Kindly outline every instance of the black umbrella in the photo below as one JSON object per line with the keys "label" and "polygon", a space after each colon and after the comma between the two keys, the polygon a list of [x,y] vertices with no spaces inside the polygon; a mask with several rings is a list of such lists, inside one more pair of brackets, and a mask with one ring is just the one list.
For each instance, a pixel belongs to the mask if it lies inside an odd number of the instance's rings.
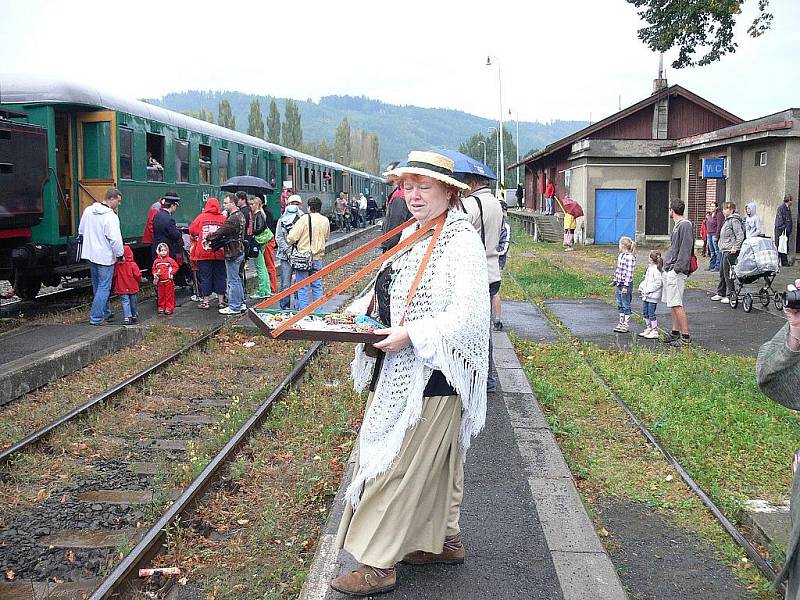
{"label": "black umbrella", "polygon": [[222,191],[243,191],[253,195],[270,192],[274,190],[273,186],[263,179],[255,176],[236,176],[227,180],[220,186]]}

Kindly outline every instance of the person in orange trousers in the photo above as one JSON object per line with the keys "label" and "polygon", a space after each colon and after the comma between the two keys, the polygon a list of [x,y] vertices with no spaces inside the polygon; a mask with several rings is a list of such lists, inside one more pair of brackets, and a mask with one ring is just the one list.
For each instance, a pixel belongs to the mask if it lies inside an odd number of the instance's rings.
{"label": "person in orange trousers", "polygon": [[276,244],[274,238],[264,246],[263,250],[266,266],[269,276],[271,290],[274,295],[278,290],[278,282],[275,265],[275,252]]}

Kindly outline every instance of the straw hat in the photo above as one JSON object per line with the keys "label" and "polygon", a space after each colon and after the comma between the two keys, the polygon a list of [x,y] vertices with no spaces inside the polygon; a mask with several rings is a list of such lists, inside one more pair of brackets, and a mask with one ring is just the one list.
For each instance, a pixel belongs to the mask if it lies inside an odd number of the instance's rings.
{"label": "straw hat", "polygon": [[463,190],[469,189],[469,186],[461,182],[454,178],[454,163],[452,159],[433,152],[413,151],[408,154],[408,159],[404,164],[384,173],[384,177],[399,177],[407,174],[411,174],[429,177]]}
{"label": "straw hat", "polygon": [[296,194],[293,194],[288,197],[286,203],[289,204],[302,204],[302,197]]}

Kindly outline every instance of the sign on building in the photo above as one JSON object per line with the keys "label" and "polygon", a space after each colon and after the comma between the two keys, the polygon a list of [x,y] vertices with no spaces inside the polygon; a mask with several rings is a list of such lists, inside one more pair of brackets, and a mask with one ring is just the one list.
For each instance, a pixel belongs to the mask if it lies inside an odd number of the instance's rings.
{"label": "sign on building", "polygon": [[703,178],[708,179],[720,179],[725,178],[725,158],[709,158],[707,159],[702,159],[702,164]]}

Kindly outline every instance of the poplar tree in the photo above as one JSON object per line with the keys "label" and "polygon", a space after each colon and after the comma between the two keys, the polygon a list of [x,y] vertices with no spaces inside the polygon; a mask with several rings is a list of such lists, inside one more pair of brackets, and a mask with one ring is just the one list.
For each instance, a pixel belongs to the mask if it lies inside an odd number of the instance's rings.
{"label": "poplar tree", "polygon": [[276,102],[273,98],[270,104],[269,113],[267,121],[267,140],[272,143],[276,144],[280,144],[281,136],[281,116]]}
{"label": "poplar tree", "polygon": [[249,115],[248,118],[248,125],[247,134],[262,139],[264,139],[264,122],[259,102],[255,97],[251,102]]}
{"label": "poplar tree", "polygon": [[297,104],[292,99],[287,99],[284,113],[285,119],[282,127],[283,145],[291,149],[301,150],[303,146],[303,135],[301,123],[301,118]]}
{"label": "poplar tree", "polygon": [[351,133],[350,126],[347,117],[344,117],[338,126],[336,131],[333,152],[334,150],[333,160],[346,166],[350,165],[352,158]]}
{"label": "poplar tree", "polygon": [[232,112],[231,105],[227,99],[223,98],[219,103],[218,118],[218,125],[234,130],[236,129],[235,118]]}

